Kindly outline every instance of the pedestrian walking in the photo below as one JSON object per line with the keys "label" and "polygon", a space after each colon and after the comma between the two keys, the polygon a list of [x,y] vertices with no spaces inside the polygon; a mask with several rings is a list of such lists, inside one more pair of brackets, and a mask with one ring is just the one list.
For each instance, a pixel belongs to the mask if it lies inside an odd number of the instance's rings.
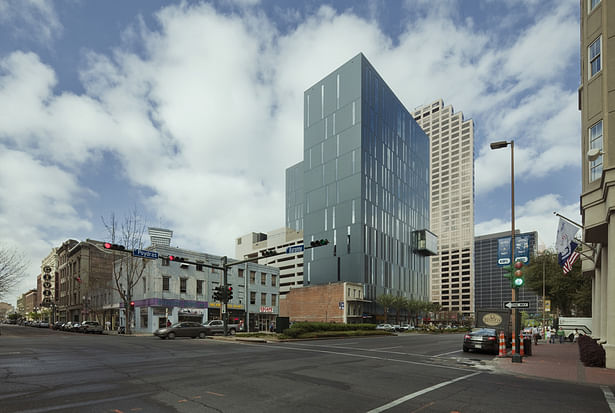
{"label": "pedestrian walking", "polygon": [[547,328],[545,334],[546,339],[548,343],[552,343],[552,336],[551,329],[549,328]]}

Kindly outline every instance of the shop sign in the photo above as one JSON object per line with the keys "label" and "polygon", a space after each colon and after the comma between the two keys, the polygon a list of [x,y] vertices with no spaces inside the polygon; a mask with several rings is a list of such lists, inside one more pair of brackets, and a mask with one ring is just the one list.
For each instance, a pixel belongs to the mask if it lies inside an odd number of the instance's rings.
{"label": "shop sign", "polygon": [[273,313],[273,307],[269,306],[261,306],[260,308],[260,312],[263,313]]}

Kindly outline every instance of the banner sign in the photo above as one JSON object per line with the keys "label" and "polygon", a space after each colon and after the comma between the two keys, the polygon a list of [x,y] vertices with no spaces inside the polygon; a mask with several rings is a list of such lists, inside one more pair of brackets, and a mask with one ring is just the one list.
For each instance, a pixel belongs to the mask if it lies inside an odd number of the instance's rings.
{"label": "banner sign", "polygon": [[[529,247],[530,235],[515,235],[515,261],[520,261],[527,265],[530,263],[530,251]],[[511,237],[498,238],[498,244],[497,265],[501,267],[511,265]]]}

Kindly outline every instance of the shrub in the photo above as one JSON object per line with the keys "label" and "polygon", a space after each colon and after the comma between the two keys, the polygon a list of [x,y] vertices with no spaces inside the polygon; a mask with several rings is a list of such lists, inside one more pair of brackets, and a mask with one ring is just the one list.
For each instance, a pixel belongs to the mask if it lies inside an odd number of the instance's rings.
{"label": "shrub", "polygon": [[586,335],[580,335],[578,340],[580,359],[583,364],[588,367],[605,367],[606,360],[606,356],[604,348],[599,344],[598,345],[597,341]]}
{"label": "shrub", "polygon": [[352,324],[334,323],[312,322],[296,322],[289,328],[284,330],[283,334],[290,337],[295,338],[308,333],[320,332],[353,331],[375,330],[376,324]]}

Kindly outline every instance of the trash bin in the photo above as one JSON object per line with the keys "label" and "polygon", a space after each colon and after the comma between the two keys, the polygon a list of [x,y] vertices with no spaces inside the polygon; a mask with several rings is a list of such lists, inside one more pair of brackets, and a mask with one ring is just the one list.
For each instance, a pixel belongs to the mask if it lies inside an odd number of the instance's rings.
{"label": "trash bin", "polygon": [[524,337],[523,341],[524,347],[524,352],[526,356],[531,356],[532,354],[532,338],[528,337]]}

